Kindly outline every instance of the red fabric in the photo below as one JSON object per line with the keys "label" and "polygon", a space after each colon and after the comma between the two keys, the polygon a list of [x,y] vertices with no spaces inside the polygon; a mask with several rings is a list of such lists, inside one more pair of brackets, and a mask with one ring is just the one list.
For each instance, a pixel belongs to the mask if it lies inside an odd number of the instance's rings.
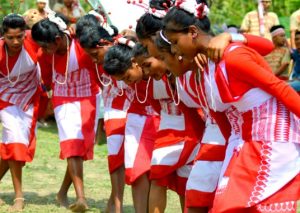
{"label": "red fabric", "polygon": [[133,167],[132,169],[128,168],[126,168],[125,173],[125,180],[126,184],[130,185],[134,183],[140,176],[146,173],[150,170],[151,159],[152,157],[152,153],[154,145],[154,141],[156,137],[156,131],[158,128],[159,122],[159,118],[155,116],[148,116],[144,125],[139,144]]}
{"label": "red fabric", "polygon": [[[31,58],[34,62],[37,62],[37,54],[39,47],[32,39],[31,36],[31,31],[26,31],[26,37],[25,37],[23,45],[26,50],[29,54]],[[5,75],[9,74],[7,73],[6,62],[6,55],[4,45],[5,47],[5,43],[3,39],[1,39],[0,42],[0,69],[3,74]],[[15,64],[19,57],[20,51],[19,53],[13,56],[9,56],[8,61],[8,67],[10,71],[12,70]]]}
{"label": "red fabric", "polygon": [[66,140],[60,143],[60,159],[64,159],[72,157],[82,157],[86,156],[86,152],[84,146],[85,148],[84,141],[85,140],[79,139],[69,139],[71,140]]}
{"label": "red fabric", "polygon": [[243,34],[247,40],[247,46],[255,50],[260,54],[263,56],[265,56],[272,52],[275,47],[273,43],[273,42],[268,39],[266,39],[262,37],[249,34]]}
{"label": "red fabric", "polygon": [[[226,190],[220,191],[221,195],[217,195],[215,198],[212,213],[251,212],[259,212],[257,209],[257,204],[254,203],[255,196],[259,196],[259,188],[253,188],[258,178],[258,173],[260,170],[260,175],[264,170],[267,174],[270,170],[270,166],[266,158],[264,166],[262,163],[262,159],[269,155],[266,153],[272,149],[267,147],[267,145],[260,142],[250,141],[252,142],[245,142],[240,152],[234,152],[233,156],[225,173],[225,175],[230,177]],[[265,205],[290,201],[296,201],[300,196],[299,175],[298,175],[281,189],[273,195],[259,203],[259,205]],[[245,203],[249,203],[251,195],[253,195],[251,205],[254,205],[250,208],[245,208]],[[234,197],[234,199],[229,199],[227,198],[233,195],[239,195]],[[264,151],[263,154],[261,153],[262,147],[264,147]],[[259,180],[263,183],[262,175]],[[262,184],[261,187],[265,187]]]}
{"label": "red fabric", "polygon": [[[282,81],[275,76],[270,69],[266,61],[259,55],[253,50],[243,46],[242,46],[232,51],[227,53],[224,57],[228,78],[228,82],[227,86],[225,80],[221,78],[222,74],[220,69],[217,69],[216,78],[218,86],[221,92],[222,84],[228,87],[231,97],[236,97],[241,98],[245,93],[251,89],[256,87],[260,88],[275,97],[281,102],[292,112],[297,116],[300,117],[300,109],[299,105],[293,103],[300,102],[300,97],[286,82]],[[220,93],[221,97],[224,102],[229,102],[231,98],[225,95],[227,94]],[[237,99],[233,99],[230,101],[234,101]]]}
{"label": "red fabric", "polygon": [[185,205],[187,208],[204,207],[212,206],[215,193],[216,192],[207,193],[209,192],[202,192],[195,190],[187,190],[186,193],[185,201]]}
{"label": "red fabric", "polygon": [[[99,91],[98,81],[96,73],[94,64],[90,57],[85,53],[83,49],[80,45],[79,41],[75,40],[75,49],[79,67],[79,69],[85,69],[89,70],[90,75],[91,79],[91,88],[92,94],[97,94]],[[46,87],[50,88],[52,84],[52,55],[47,54],[41,51],[38,54],[38,59],[41,69],[41,73],[43,82],[46,86]],[[55,62],[55,69],[57,73],[64,75],[66,70],[67,57],[67,53],[63,54],[65,55],[61,55],[55,54],[54,58]],[[72,41],[72,39],[70,39],[70,44]]]}
{"label": "red fabric", "polygon": [[89,160],[93,159],[93,154],[95,138],[95,126],[96,108],[95,110],[96,102],[96,97],[92,97],[88,99],[86,98],[80,101],[81,108],[82,128],[82,134],[84,139],[73,139],[62,141],[60,143],[61,150],[60,153],[60,158],[62,159],[79,156],[83,158],[85,160]]}
{"label": "red fabric", "polygon": [[33,111],[32,124],[30,128],[29,143],[28,147],[23,144],[17,142],[9,144],[0,144],[0,151],[1,159],[6,160],[14,160],[19,161],[30,162],[33,160],[35,152],[36,146],[36,137],[35,132],[38,115],[39,103],[39,96],[35,94],[34,99],[34,107]]}
{"label": "red fabric", "polygon": [[174,172],[163,178],[156,180],[157,185],[161,186],[166,187],[171,190],[177,193],[178,195],[183,196],[185,195],[186,184],[187,182],[187,178],[184,178],[177,175],[175,170],[175,172]]}
{"label": "red fabric", "polygon": [[[136,96],[138,96],[139,100],[143,101],[146,97],[147,83],[147,81],[142,81],[138,83],[137,84],[137,88],[135,92],[136,93],[134,98],[128,110],[128,113],[133,113],[143,115],[148,115],[153,113],[152,111],[152,113],[148,111],[147,107],[151,105],[152,106],[154,106],[153,109],[160,110],[159,103],[158,101],[153,99],[150,102],[151,97],[149,95],[145,103],[141,103],[138,101]],[[132,88],[135,89],[135,87],[136,86],[132,85]],[[151,88],[151,86],[148,87]]]}
{"label": "red fabric", "polygon": [[116,171],[116,170],[122,166],[124,166],[124,143],[123,143],[117,155],[109,155],[108,157],[108,161],[109,173],[111,174]]}
{"label": "red fabric", "polygon": [[202,143],[200,147],[200,149],[197,156],[196,156],[195,160],[210,161],[223,161],[225,157],[226,148],[227,148],[226,146],[222,145],[208,144],[204,144]]}

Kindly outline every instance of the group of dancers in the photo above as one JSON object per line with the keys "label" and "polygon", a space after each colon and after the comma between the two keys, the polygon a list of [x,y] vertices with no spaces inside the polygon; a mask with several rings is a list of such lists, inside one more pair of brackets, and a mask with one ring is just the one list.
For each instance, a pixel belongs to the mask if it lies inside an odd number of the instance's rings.
{"label": "group of dancers", "polygon": [[[66,172],[56,198],[59,204],[75,212],[82,212],[88,209],[84,191],[83,172],[83,161],[92,159],[99,108],[99,97],[104,97],[104,118],[108,152],[108,163],[112,188],[106,212],[122,212],[124,183],[131,186],[135,212],[165,212],[167,189],[175,191],[179,195],[182,211],[222,213],[266,212],[295,213],[300,195],[300,118],[299,96],[289,85],[275,77],[262,56],[270,52],[274,46],[270,41],[256,36],[225,33],[215,37],[211,34],[207,2],[199,0],[151,0],[149,10],[137,22],[135,33],[128,31],[123,35],[114,35],[116,30],[108,30],[102,26],[103,16],[95,11],[82,17],[76,24],[76,35],[71,34],[63,17],[53,14],[33,25],[31,32],[26,30],[24,18],[16,14],[7,15],[2,22],[3,38],[0,42],[0,118],[3,126],[1,146],[0,179],[10,170],[16,197],[11,210],[20,210],[24,208],[24,199],[22,189],[22,166],[33,159],[36,141],[35,133],[40,96],[44,89],[52,90],[52,99],[60,144],[60,158],[67,160]],[[69,206],[67,194],[72,183],[76,193],[76,201]]]}

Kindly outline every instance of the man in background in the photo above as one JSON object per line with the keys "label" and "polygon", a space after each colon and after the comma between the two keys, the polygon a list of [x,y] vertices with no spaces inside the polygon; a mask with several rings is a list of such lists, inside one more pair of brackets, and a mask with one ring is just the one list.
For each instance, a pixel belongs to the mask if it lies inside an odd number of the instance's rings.
{"label": "man in background", "polygon": [[79,2],[79,0],[64,0],[63,2],[63,6],[55,8],[54,9],[55,12],[63,13],[62,14],[67,17],[71,24],[72,23],[76,23],[78,19],[84,15],[85,13]]}
{"label": "man in background", "polygon": [[280,78],[284,80],[288,80],[288,68],[290,61],[290,51],[288,47],[287,46],[287,41],[284,26],[280,25],[276,25],[271,28],[270,31],[274,45],[275,47],[273,51],[265,57],[266,61],[268,62],[271,67],[274,74]]}
{"label": "man in background", "polygon": [[45,10],[47,2],[47,0],[37,0],[36,3],[36,8],[30,9],[26,11],[23,15],[27,25],[30,28],[37,22],[45,18],[47,18],[47,12]]}
{"label": "man in background", "polygon": [[241,31],[244,32],[255,35],[264,37],[271,40],[271,37],[270,30],[272,26],[279,25],[279,20],[277,14],[273,12],[269,12],[272,2],[271,0],[260,0],[259,4],[257,9],[253,11],[247,13],[244,18],[241,25]]}

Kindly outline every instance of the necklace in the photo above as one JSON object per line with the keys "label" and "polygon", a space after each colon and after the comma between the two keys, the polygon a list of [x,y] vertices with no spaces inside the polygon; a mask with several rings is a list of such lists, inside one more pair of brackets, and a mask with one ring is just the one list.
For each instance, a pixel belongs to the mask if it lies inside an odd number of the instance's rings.
{"label": "necklace", "polygon": [[179,88],[178,84],[177,80],[178,81],[177,77],[175,80],[176,87],[177,97],[177,101],[175,100],[175,96],[173,92],[173,90],[171,86],[168,77],[167,79],[167,84],[169,88],[171,95],[173,101],[176,106],[178,106],[180,102]]}
{"label": "necklace", "polygon": [[[67,57],[66,66],[65,73],[65,77],[63,82],[58,81],[55,76],[53,77],[55,82],[61,85],[62,85],[66,84],[68,75],[69,58],[69,39],[67,35],[65,35],[65,36],[67,40]],[[56,54],[53,54],[52,59],[52,70],[53,74],[57,73],[55,71],[55,59],[54,55]]]}
{"label": "necklace", "polygon": [[151,78],[152,77],[149,77],[147,82],[146,89],[145,99],[141,101],[138,96],[137,85],[135,82],[135,91],[136,97],[139,103],[144,104],[146,102],[148,95],[148,90]]}
{"label": "necklace", "polygon": [[121,87],[120,85],[121,88],[118,88],[117,82],[116,84],[117,86],[115,87],[119,90],[121,90],[121,93],[118,92],[117,95],[119,96],[123,96],[124,92],[123,86],[123,82],[119,82],[121,83]]}
{"label": "necklace", "polygon": [[[10,78],[10,72],[8,62],[8,52],[6,47],[5,45],[6,60],[7,77],[8,81],[12,84],[14,84],[18,82],[19,80],[20,75],[21,71],[21,66],[19,63],[19,68],[17,78],[15,81],[12,81]],[[23,51],[22,49],[21,51]],[[22,54],[21,52],[20,54]]]}
{"label": "necklace", "polygon": [[97,75],[99,81],[104,87],[109,86],[112,82],[112,80],[109,76],[109,82],[108,83],[104,83],[101,79],[101,77],[100,77],[97,64],[95,64]]}

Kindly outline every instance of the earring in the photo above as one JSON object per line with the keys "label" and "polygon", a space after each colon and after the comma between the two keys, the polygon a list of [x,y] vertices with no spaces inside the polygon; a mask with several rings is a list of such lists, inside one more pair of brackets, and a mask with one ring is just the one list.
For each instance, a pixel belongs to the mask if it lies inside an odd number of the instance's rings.
{"label": "earring", "polygon": [[178,60],[181,61],[183,60],[183,57],[182,56],[178,56]]}

